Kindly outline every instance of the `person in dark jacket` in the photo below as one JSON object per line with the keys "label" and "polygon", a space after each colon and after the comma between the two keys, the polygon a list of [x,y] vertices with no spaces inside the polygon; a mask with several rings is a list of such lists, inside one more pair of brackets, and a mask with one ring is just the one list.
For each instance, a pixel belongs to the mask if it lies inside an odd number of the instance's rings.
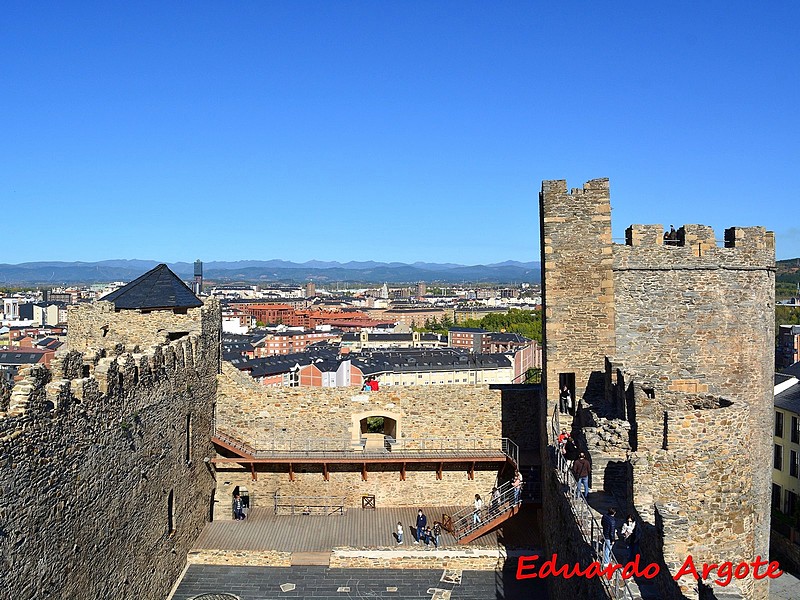
{"label": "person in dark jacket", "polygon": [[427,525],[427,518],[421,509],[419,509],[416,521],[415,542],[413,543],[418,544],[421,537],[422,536]]}
{"label": "person in dark jacket", "polygon": [[575,493],[576,499],[581,493],[581,489],[583,486],[583,497],[585,498],[589,492],[589,486],[588,481],[591,470],[591,466],[584,453],[581,452],[578,459],[572,464],[572,472],[577,482]]}
{"label": "person in dark jacket", "polygon": [[233,505],[234,518],[237,520],[241,520],[245,519],[244,508],[244,504],[239,494],[235,494]]}
{"label": "person in dark jacket", "polygon": [[602,517],[601,524],[604,538],[603,551],[603,560],[602,565],[604,568],[609,564],[612,550],[613,543],[616,539],[616,530],[617,526],[616,521],[616,510],[612,507],[608,509],[607,514]]}

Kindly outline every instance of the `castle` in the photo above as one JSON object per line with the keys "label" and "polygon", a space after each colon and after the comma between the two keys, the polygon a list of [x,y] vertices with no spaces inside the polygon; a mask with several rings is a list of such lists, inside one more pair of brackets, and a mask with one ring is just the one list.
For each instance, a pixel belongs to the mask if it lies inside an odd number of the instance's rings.
{"label": "castle", "polygon": [[[773,378],[775,258],[773,234],[760,227],[726,229],[722,247],[709,226],[683,225],[676,238],[665,242],[661,225],[634,225],[627,229],[625,244],[612,244],[608,179],[596,179],[568,192],[565,181],[543,181],[540,198],[545,370],[542,381],[548,420],[539,424],[551,433],[572,425],[592,456],[594,488],[613,487],[627,509],[636,512],[644,527],[643,559],[663,565],[660,592],[663,598],[695,598],[721,592],[734,593],[735,583],[725,589],[689,578],[675,583],[670,578],[691,554],[697,564],[748,561],[768,556]],[[550,547],[568,557],[582,558],[580,544],[564,535],[562,524],[570,518],[552,475],[545,483],[544,521]],[[739,580],[741,598],[767,598],[768,581]],[[565,385],[579,404],[575,416],[559,413],[558,393]],[[555,578],[551,585],[568,587],[576,583]]]}
{"label": "castle", "polygon": [[213,454],[210,436],[220,358],[220,309],[213,299],[203,305],[163,264],[124,288],[126,292],[92,304],[70,307],[68,351],[57,355],[49,369],[34,366],[14,388],[8,406],[0,406],[0,598],[164,598],[184,567],[188,551],[209,518],[216,484],[208,461]]}
{"label": "castle", "polygon": [[[203,304],[163,264],[102,301],[70,309],[68,350],[57,355],[50,368],[29,368],[0,409],[0,598],[164,598],[182,571],[188,551],[210,519],[230,518],[231,494],[246,487],[262,502],[279,494],[342,496],[347,506],[358,506],[366,495],[379,504],[414,505],[420,497],[438,498],[441,503],[466,504],[473,493],[486,491],[515,464],[542,465],[542,521],[546,547],[564,563],[593,560],[551,461],[555,431],[571,426],[593,459],[593,490],[605,489],[638,518],[644,532],[642,560],[664,566],[657,584],[661,598],[767,598],[769,582],[743,579],[722,590],[711,583],[670,577],[690,554],[697,562],[748,561],[768,555],[774,315],[774,238],[760,227],[726,229],[722,247],[709,227],[685,224],[667,245],[660,225],[632,225],[623,245],[612,242],[608,179],[597,179],[569,192],[564,181],[544,181],[540,196],[545,367],[539,403],[529,389],[491,389],[487,386],[399,387],[368,395],[344,389],[259,389],[220,362],[220,308],[212,298]],[[593,598],[602,593],[597,580],[549,578],[553,597]],[[458,436],[471,444],[445,454],[425,443]],[[579,402],[574,415],[558,411],[558,393],[564,385]],[[374,434],[398,453],[367,461]],[[482,441],[497,445],[501,437],[516,441],[520,452],[494,451],[474,445]],[[313,461],[287,458],[287,452],[310,449],[318,453]],[[368,433],[372,418],[382,422],[378,434]]]}

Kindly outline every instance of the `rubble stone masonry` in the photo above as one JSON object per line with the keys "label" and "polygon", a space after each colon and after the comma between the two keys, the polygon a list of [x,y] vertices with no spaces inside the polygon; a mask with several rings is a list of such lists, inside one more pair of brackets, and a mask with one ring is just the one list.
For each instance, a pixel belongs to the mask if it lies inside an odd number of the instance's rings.
{"label": "rubble stone masonry", "polygon": [[220,313],[218,303],[211,299],[202,310],[179,316],[193,321],[182,338],[159,344],[146,324],[157,330],[177,315],[153,313],[133,316],[135,327],[123,334],[125,318],[133,312],[108,313],[102,306],[80,308],[81,324],[70,323],[70,343],[97,326],[110,325],[108,334],[89,338],[56,356],[49,370],[37,366],[25,372],[24,380],[14,388],[8,411],[0,416],[0,598],[119,598],[164,599],[185,564],[187,552],[209,517],[214,485],[212,471],[204,459],[213,455],[210,434],[219,358]]}
{"label": "rubble stone masonry", "polygon": [[[299,387],[264,388],[226,363],[219,378],[217,413],[217,427],[255,449],[311,447],[347,448],[352,454],[352,444],[361,438],[360,421],[368,416],[384,416],[397,422],[394,437],[405,447],[455,448],[457,443],[468,445],[472,442],[500,449],[501,427],[501,391],[484,386],[415,386],[386,388],[377,392],[363,393],[354,388],[323,388]],[[321,465],[304,465],[299,461],[294,467],[294,481],[290,481],[285,464],[270,468],[258,464],[257,481],[252,480],[250,470],[231,464],[218,464],[220,487],[218,516],[230,519],[230,503],[223,500],[238,485],[246,486],[260,506],[271,506],[273,495],[277,492],[284,496],[329,496],[346,498],[347,506],[360,506],[362,495],[375,495],[378,506],[453,505],[470,505],[475,493],[489,492],[497,479],[498,464],[476,463],[474,480],[468,479],[469,463],[445,465],[441,481],[436,478],[436,465],[408,462],[404,481],[400,481],[400,468],[396,465],[367,465],[367,481],[362,480],[361,465],[330,466],[329,481],[324,481]]]}
{"label": "rubble stone masonry", "polygon": [[[690,553],[697,562],[751,561],[768,555],[772,433],[775,263],[773,234],[760,227],[728,228],[719,242],[710,226],[686,225],[679,228],[677,241],[666,244],[662,225],[633,225],[627,230],[625,244],[611,244],[608,180],[595,180],[567,195],[565,181],[544,181],[540,195],[544,286],[546,401],[549,415],[557,408],[557,390],[551,379],[561,373],[575,372],[577,396],[584,399],[575,423],[593,436],[598,425],[614,421],[629,439],[605,435],[601,446],[591,447],[597,468],[604,468],[606,460],[626,461],[633,480],[628,482],[631,506],[640,517],[646,537],[642,544],[647,560],[661,563],[674,573]],[[728,587],[726,593],[738,586],[743,598],[766,599],[769,583],[748,578]],[[664,598],[697,598],[700,592],[695,581],[660,588]],[[605,473],[592,473],[598,487]],[[559,533],[551,527],[551,541]]]}

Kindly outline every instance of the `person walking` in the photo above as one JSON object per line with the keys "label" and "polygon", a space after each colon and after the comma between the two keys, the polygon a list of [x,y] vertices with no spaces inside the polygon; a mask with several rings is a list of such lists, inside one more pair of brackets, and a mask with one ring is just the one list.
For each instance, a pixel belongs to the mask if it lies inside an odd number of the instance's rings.
{"label": "person walking", "polygon": [[591,466],[584,453],[581,452],[578,459],[574,461],[572,468],[572,472],[577,482],[575,490],[575,498],[578,498],[581,493],[581,488],[583,488],[583,496],[585,499],[589,492],[589,486],[588,481],[591,470]]}
{"label": "person walking", "polygon": [[481,517],[480,513],[483,508],[483,502],[479,494],[475,494],[474,508],[473,517],[473,524],[476,525],[481,522]]}
{"label": "person walking", "polygon": [[432,533],[434,544],[437,550],[441,544],[441,523],[435,520]]}
{"label": "person walking", "polygon": [[519,505],[523,484],[523,480],[520,472],[516,470],[515,475],[513,480],[512,485],[514,493],[514,506]]}
{"label": "person walking", "polygon": [[562,408],[561,412],[571,415],[574,415],[573,408],[573,401],[572,396],[569,390],[565,384],[560,393],[560,405]]}
{"label": "person walking", "polygon": [[235,494],[234,498],[233,507],[234,516],[235,520],[244,520],[245,518],[243,501],[239,494]]}
{"label": "person walking", "polygon": [[490,510],[491,518],[499,512],[500,496],[499,490],[496,486],[492,488],[491,495],[491,501]]}
{"label": "person walking", "polygon": [[421,537],[422,536],[427,525],[427,518],[422,509],[418,509],[418,513],[416,521],[416,525],[415,536],[414,544],[418,544]]}
{"label": "person walking", "polygon": [[401,522],[398,522],[396,526],[396,532],[395,536],[397,540],[398,545],[404,544],[403,543],[403,533],[404,535],[403,528]]}
{"label": "person walking", "polygon": [[628,535],[626,536],[626,540],[629,550],[629,561],[633,561],[640,552],[639,546],[641,538],[641,528],[636,523],[632,516],[633,515],[628,515],[628,519],[625,525],[623,525],[623,531],[627,525],[628,527]]}
{"label": "person walking", "polygon": [[616,511],[612,506],[607,510],[607,514],[602,517],[601,522],[604,540],[603,547],[603,560],[602,565],[604,569],[609,564],[612,550],[613,543],[616,539]]}

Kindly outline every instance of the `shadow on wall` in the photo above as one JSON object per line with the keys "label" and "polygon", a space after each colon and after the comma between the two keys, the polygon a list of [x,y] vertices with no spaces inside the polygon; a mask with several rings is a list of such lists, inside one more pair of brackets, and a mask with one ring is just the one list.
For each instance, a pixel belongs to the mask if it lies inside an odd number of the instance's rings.
{"label": "shadow on wall", "polygon": [[537,384],[528,385],[522,384],[498,384],[489,386],[491,390],[501,390],[501,436],[511,439],[519,447],[522,463],[526,456],[534,455],[538,458],[540,450],[540,441],[544,439],[542,411],[541,386]]}

